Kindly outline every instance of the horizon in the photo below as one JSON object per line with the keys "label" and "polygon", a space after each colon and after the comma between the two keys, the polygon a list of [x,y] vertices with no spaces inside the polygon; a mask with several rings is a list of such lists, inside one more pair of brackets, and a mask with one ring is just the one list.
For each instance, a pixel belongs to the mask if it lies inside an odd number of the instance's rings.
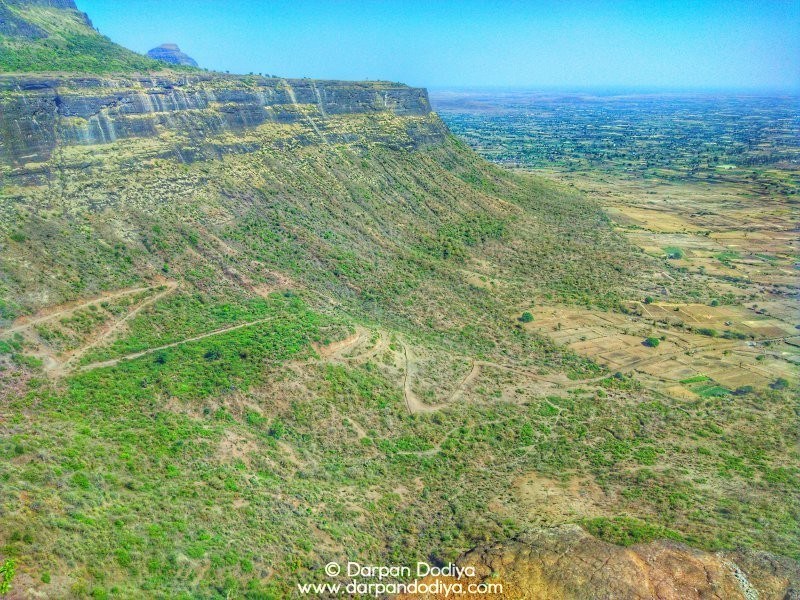
{"label": "horizon", "polygon": [[800,88],[771,88],[723,87],[719,88],[705,87],[655,87],[647,86],[643,87],[629,86],[575,86],[571,87],[551,86],[517,86],[465,85],[463,86],[425,86],[430,93],[485,93],[490,94],[521,93],[549,95],[556,94],[568,96],[626,97],[645,96],[686,96],[733,95],[761,97],[772,97],[783,96],[792,98],[800,97]]}
{"label": "horizon", "polygon": [[800,3],[791,1],[770,3],[705,1],[689,6],[679,2],[630,1],[605,4],[580,0],[566,4],[550,0],[527,3],[513,0],[505,2],[447,1],[431,5],[415,0],[401,3],[310,0],[306,2],[240,0],[227,3],[208,1],[187,4],[140,0],[121,4],[107,0],[77,0],[78,8],[87,13],[101,33],[140,54],[164,43],[175,43],[204,68],[221,72],[270,74],[291,78],[394,81],[431,90],[524,90],[549,92],[664,93],[742,93],[798,95],[800,84]]}

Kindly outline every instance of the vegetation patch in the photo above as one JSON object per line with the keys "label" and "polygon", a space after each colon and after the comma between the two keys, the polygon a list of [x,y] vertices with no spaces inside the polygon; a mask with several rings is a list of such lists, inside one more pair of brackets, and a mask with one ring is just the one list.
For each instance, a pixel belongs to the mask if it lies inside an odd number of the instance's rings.
{"label": "vegetation patch", "polygon": [[654,525],[632,517],[617,517],[611,518],[602,517],[582,521],[581,525],[591,534],[608,542],[624,546],[650,542],[659,539],[668,539],[685,542],[686,538],[680,533],[659,525]]}

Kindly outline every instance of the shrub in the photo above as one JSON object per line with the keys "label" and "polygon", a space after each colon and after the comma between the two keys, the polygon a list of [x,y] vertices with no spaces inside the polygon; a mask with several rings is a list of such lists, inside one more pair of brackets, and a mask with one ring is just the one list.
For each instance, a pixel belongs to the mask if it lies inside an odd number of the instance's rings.
{"label": "shrub", "polygon": [[769,385],[774,390],[783,390],[785,389],[790,385],[787,379],[780,377],[776,381]]}
{"label": "shrub", "polygon": [[531,312],[525,310],[519,318],[519,322],[520,321],[524,323],[528,323],[533,322],[534,318]]}
{"label": "shrub", "polygon": [[6,559],[0,568],[0,595],[4,595],[10,592],[11,588],[11,583],[15,574],[15,568],[16,566],[14,561],[10,559]]}
{"label": "shrub", "polygon": [[276,439],[280,439],[286,432],[286,428],[282,421],[278,419],[275,419],[270,427],[268,432],[270,436]]}
{"label": "shrub", "polygon": [[646,346],[653,348],[657,347],[659,345],[660,341],[658,338],[654,337],[649,337],[644,340],[643,344]]}
{"label": "shrub", "polygon": [[214,347],[207,350],[204,354],[204,358],[208,360],[216,360],[220,359],[222,355],[220,349]]}

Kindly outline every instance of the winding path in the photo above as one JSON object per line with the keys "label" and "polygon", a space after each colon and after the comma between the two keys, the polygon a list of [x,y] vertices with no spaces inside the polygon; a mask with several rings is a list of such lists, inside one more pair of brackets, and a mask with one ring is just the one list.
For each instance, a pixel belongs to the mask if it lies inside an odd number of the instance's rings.
{"label": "winding path", "polygon": [[62,316],[99,303],[135,294],[152,290],[162,286],[171,286],[172,289],[178,285],[173,282],[163,282],[156,285],[136,288],[130,288],[114,292],[107,293],[91,300],[88,300],[81,303],[64,306],[52,312],[36,317],[21,317],[22,322],[8,329],[0,330],[0,335],[4,336],[27,330],[39,324],[49,322]]}
{"label": "winding path", "polygon": [[168,284],[164,284],[166,289],[162,290],[144,301],[120,319],[114,321],[103,333],[88,344],[74,351],[58,370],[60,371],[59,375],[71,369],[76,362],[90,350],[98,346],[119,330],[119,328],[141,312],[145,308],[153,304],[177,288],[178,284],[174,282],[169,282]]}

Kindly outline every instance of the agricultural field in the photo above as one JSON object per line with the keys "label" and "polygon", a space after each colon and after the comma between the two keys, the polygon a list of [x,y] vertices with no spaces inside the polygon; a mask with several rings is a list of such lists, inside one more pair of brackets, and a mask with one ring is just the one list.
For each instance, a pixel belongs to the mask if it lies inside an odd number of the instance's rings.
{"label": "agricultural field", "polygon": [[[611,96],[538,94],[521,92],[437,92],[432,101],[450,127],[493,162],[543,175],[579,190],[599,202],[619,233],[649,256],[662,262],[665,282],[680,274],[699,286],[680,299],[666,287],[610,312],[544,305],[533,311],[535,321],[527,326],[612,369],[637,373],[664,394],[695,398],[698,378],[716,382],[710,393],[729,393],[747,386],[764,386],[778,378],[797,381],[800,337],[798,210],[800,203],[800,145],[795,134],[798,126],[797,97],[642,95]],[[642,342],[652,336],[660,339],[655,348]],[[690,297],[701,288],[706,301]]]}

